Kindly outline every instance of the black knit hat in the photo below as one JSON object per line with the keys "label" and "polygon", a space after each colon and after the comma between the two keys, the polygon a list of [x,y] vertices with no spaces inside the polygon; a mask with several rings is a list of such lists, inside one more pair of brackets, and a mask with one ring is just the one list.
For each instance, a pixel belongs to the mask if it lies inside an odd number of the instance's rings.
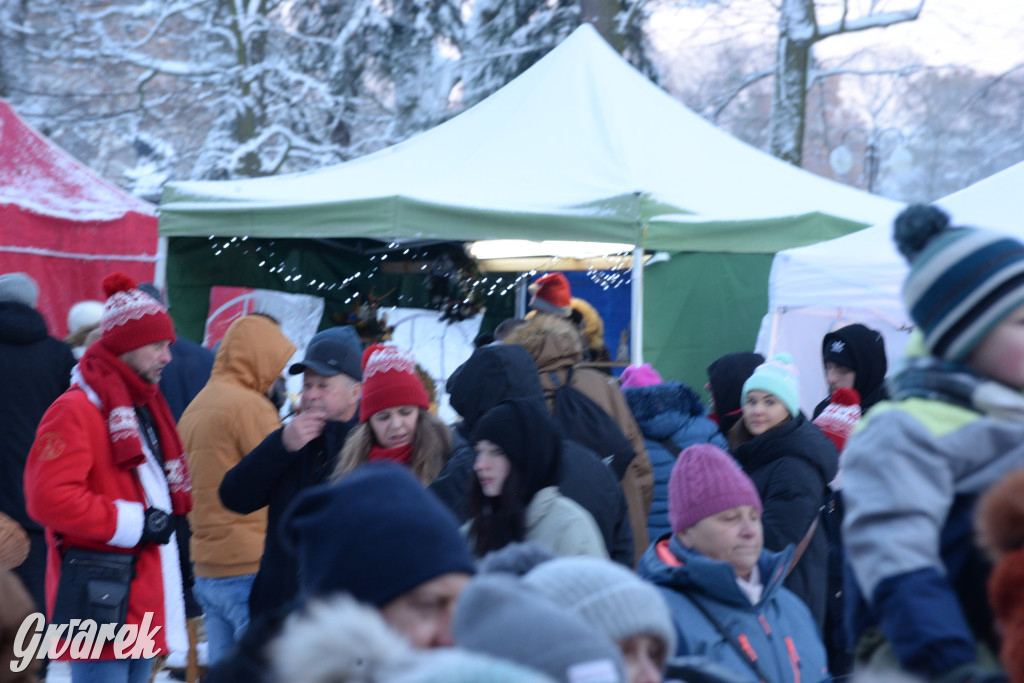
{"label": "black knit hat", "polygon": [[406,467],[392,463],[374,463],[361,466],[338,482],[312,487],[301,495],[286,512],[280,524],[286,545],[298,559],[300,596],[308,597],[346,591],[360,601],[380,607],[428,581],[448,573],[474,573],[474,561],[454,516],[434,495],[425,489]]}
{"label": "black knit hat", "polygon": [[552,423],[543,403],[534,400],[521,398],[504,401],[490,410],[480,418],[474,431],[473,441],[487,440],[501,447],[507,457],[518,470],[523,487],[524,500],[528,501],[542,488],[557,485],[560,476],[561,438]]}

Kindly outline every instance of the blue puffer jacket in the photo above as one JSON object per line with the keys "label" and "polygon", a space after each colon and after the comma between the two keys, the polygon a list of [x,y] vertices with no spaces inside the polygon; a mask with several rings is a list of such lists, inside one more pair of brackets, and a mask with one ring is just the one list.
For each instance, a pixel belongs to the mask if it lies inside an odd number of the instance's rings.
{"label": "blue puffer jacket", "polygon": [[637,571],[640,576],[657,585],[668,604],[678,636],[677,656],[694,655],[705,657],[752,681],[759,680],[747,658],[742,656],[694,603],[697,599],[735,641],[754,656],[768,683],[812,683],[831,681],[825,651],[812,616],[803,602],[782,586],[786,568],[792,559],[792,546],[781,553],[762,552],[758,565],[764,588],[761,600],[754,606],[739,588],[733,568],[727,563],[710,559],[681,545],[675,536],[666,536],[655,542],[642,557]]}
{"label": "blue puffer jacket", "polygon": [[[626,388],[623,392],[631,411],[643,434],[654,476],[654,493],[647,524],[650,539],[657,538],[671,531],[668,520],[668,483],[672,468],[679,453],[688,446],[705,443],[710,443],[728,451],[727,442],[715,423],[705,416],[705,409],[698,396],[689,386],[681,382],[670,381],[658,385]],[[670,452],[665,443],[669,439],[674,446],[674,450]]]}

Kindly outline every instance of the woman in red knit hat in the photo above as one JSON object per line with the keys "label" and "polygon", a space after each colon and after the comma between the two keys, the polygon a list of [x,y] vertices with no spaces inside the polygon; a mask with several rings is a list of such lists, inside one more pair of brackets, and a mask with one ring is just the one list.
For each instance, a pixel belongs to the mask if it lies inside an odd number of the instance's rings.
{"label": "woman in red knit hat", "polygon": [[333,478],[340,478],[366,462],[381,461],[394,461],[408,466],[425,486],[437,477],[447,457],[450,445],[450,434],[446,425],[429,410],[430,400],[426,390],[416,371],[416,363],[411,354],[399,348],[374,344],[364,352],[362,392],[359,413],[360,426],[350,433],[341,452]]}

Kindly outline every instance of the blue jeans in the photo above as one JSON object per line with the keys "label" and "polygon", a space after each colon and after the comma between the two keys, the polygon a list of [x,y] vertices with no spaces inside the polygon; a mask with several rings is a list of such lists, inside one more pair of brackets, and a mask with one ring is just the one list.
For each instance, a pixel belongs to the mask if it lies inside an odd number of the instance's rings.
{"label": "blue jeans", "polygon": [[249,622],[249,598],[255,574],[233,577],[217,578],[195,577],[193,589],[193,594],[204,611],[204,624],[207,638],[209,665],[213,665],[226,655],[248,626]]}
{"label": "blue jeans", "polygon": [[72,683],[148,683],[153,663],[153,659],[125,659],[123,660],[71,661],[70,666]]}

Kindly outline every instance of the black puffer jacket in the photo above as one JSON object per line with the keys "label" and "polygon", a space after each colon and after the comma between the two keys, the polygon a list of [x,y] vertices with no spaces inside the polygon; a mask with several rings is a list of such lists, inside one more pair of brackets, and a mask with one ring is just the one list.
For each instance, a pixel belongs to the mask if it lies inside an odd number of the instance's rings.
{"label": "black puffer jacket", "polygon": [[[509,398],[532,398],[543,403],[544,395],[532,357],[521,346],[496,344],[477,349],[470,358],[452,374],[447,384],[451,405],[464,419],[452,427],[452,449],[450,457],[438,477],[429,487],[456,515],[460,521],[467,521],[469,513],[467,500],[475,453],[469,440],[478,420],[490,409]],[[560,492],[586,509],[596,521],[611,558],[629,567],[633,567],[633,547],[625,497],[616,478],[591,450],[566,439],[562,445],[562,463],[559,484]]]}
{"label": "black puffer jacket", "polygon": [[[735,447],[733,455],[753,481],[761,497],[764,508],[763,521],[765,549],[780,551],[788,545],[799,543],[816,517],[828,494],[827,484],[834,479],[838,466],[838,455],[832,442],[812,423],[802,414]],[[827,543],[824,529],[819,525],[807,549],[786,581],[785,586],[794,592],[808,605],[820,628],[824,622],[827,585]]]}

